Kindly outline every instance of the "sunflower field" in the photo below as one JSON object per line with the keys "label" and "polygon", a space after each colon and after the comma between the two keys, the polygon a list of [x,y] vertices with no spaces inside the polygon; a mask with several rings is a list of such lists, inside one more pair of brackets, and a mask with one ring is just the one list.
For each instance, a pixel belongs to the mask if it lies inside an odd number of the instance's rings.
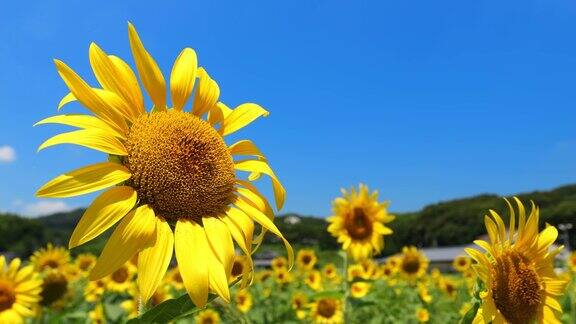
{"label": "sunflower field", "polygon": [[[485,210],[485,238],[476,239],[453,262],[451,271],[441,272],[417,246],[406,246],[385,257],[381,257],[397,217],[388,212],[388,203],[363,184],[343,191],[332,203],[332,213],[325,229],[340,247],[336,258],[323,259],[317,246],[288,241],[274,222],[285,201],[286,191],[269,160],[252,140],[236,138],[246,126],[270,113],[251,101],[232,108],[220,101],[220,87],[203,66],[192,48],[184,48],[177,56],[167,79],[145,46],[134,26],[128,23],[128,41],[135,67],[93,43],[88,48],[90,66],[98,84],[91,85],[62,60],[54,60],[57,72],[68,89],[58,105],[58,112],[74,102],[86,109],[82,113],[53,115],[40,120],[36,125],[59,124],[77,129],[52,136],[40,145],[39,150],[62,144],[78,145],[104,154],[99,161],[56,176],[37,189],[38,198],[68,198],[99,192],[77,222],[66,247],[49,244],[33,253],[28,260],[0,256],[0,324],[7,323],[321,323],[576,323],[576,253],[567,258],[558,242],[559,230],[541,220],[537,202],[504,197],[505,210]],[[111,233],[98,255],[76,253],[74,249],[106,234]],[[256,259],[267,235],[275,237],[281,246],[274,258]],[[262,177],[271,183],[270,200],[263,192]]]}

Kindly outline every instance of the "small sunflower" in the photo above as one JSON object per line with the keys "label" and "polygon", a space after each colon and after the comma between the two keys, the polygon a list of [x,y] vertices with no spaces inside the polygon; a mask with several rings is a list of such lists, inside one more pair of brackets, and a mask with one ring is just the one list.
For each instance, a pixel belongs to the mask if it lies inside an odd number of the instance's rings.
{"label": "small sunflower", "polygon": [[490,242],[479,240],[474,242],[485,251],[484,253],[468,247],[465,251],[477,262],[473,266],[486,288],[480,295],[482,299],[481,315],[486,323],[493,321],[497,323],[508,322],[513,324],[534,322],[543,323],[554,323],[559,321],[562,308],[557,299],[564,293],[567,282],[558,277],[554,270],[554,260],[561,248],[551,248],[558,235],[557,228],[548,225],[542,232],[538,233],[539,215],[539,209],[533,203],[528,217],[521,201],[514,197],[517,206],[518,220],[515,210],[507,199],[510,217],[508,232],[500,214],[490,209],[490,216],[486,215],[484,219]]}
{"label": "small sunflower", "polygon": [[89,281],[84,288],[84,297],[86,301],[92,303],[100,301],[102,297],[106,291],[107,283],[107,277],[102,279],[95,280],[93,281]]}
{"label": "small sunflower", "polygon": [[292,296],[291,303],[294,310],[296,314],[296,317],[301,320],[305,318],[306,316],[306,306],[308,302],[308,298],[307,295],[302,292],[295,292]]}
{"label": "small sunflower", "polygon": [[[42,298],[40,304],[46,307],[55,305],[57,306],[53,308],[61,308],[58,306],[63,306],[62,304],[65,297],[69,291],[69,282],[67,278],[63,273],[56,270],[51,270],[44,275],[41,294]],[[60,303],[60,305],[56,305],[56,304]]]}
{"label": "small sunflower", "polygon": [[260,283],[263,283],[267,281],[274,276],[274,272],[269,270],[263,270],[258,272],[257,271],[255,278],[256,276],[256,281]]}
{"label": "small sunflower", "polygon": [[410,279],[414,279],[423,276],[426,272],[429,262],[425,255],[413,246],[403,247],[402,253],[399,266],[400,273],[406,277]]}
{"label": "small sunflower", "polygon": [[[61,144],[74,144],[87,147],[107,154],[107,160],[69,172],[52,179],[37,191],[37,197],[58,198],[78,196],[105,189],[88,208],[73,232],[69,244],[71,249],[90,241],[118,223],[90,273],[90,280],[100,279],[112,273],[136,255],[138,272],[137,282],[144,302],[148,301],[164,277],[174,251],[186,290],[197,307],[204,307],[210,290],[226,300],[230,300],[228,281],[234,255],[234,240],[246,256],[251,255],[253,243],[261,243],[264,232],[269,231],[281,238],[286,246],[290,266],[293,259],[293,250],[273,222],[274,213],[267,200],[252,183],[264,174],[271,179],[277,210],[283,206],[285,190],[259,149],[250,140],[241,140],[228,146],[223,139],[269,113],[257,104],[247,103],[231,109],[219,101],[220,88],[203,67],[198,67],[196,53],[190,48],[184,49],[176,59],[170,77],[171,107],[167,101],[167,84],[156,62],[144,47],[134,27],[129,23],[129,40],[138,75],[153,104],[148,112],[135,72],[122,59],[106,53],[94,43],[89,46],[90,63],[101,88],[91,86],[62,61],[55,60],[56,69],[71,92],[63,98],[58,108],[76,99],[94,115],[59,115],[42,120],[38,124],[56,123],[76,127],[80,130],[57,135],[44,142],[39,149]],[[254,222],[259,223],[264,231],[253,239]],[[191,97],[191,112],[184,111]],[[246,176],[238,176],[236,172],[247,172]]]}
{"label": "small sunflower", "polygon": [[423,308],[418,308],[416,312],[416,316],[419,323],[425,323],[429,321],[430,316],[428,310],[427,310]]}
{"label": "small sunflower", "polygon": [[422,302],[429,304],[433,299],[432,295],[430,295],[428,288],[425,284],[419,283],[418,286],[418,294]]}
{"label": "small sunflower", "polygon": [[6,260],[4,256],[0,256],[0,323],[20,323],[24,322],[24,318],[29,318],[34,316],[33,310],[41,299],[42,282],[39,278],[32,265],[30,265],[20,268],[21,260],[17,258],[12,260],[9,264],[6,264]]}
{"label": "small sunflower", "polygon": [[314,323],[323,324],[339,324],[344,323],[344,321],[341,300],[333,298],[320,298],[311,304],[310,311],[312,319]]}
{"label": "small sunflower", "polygon": [[275,257],[271,262],[271,268],[274,270],[284,269],[287,268],[288,264],[288,262],[286,258],[284,257]]}
{"label": "small sunflower", "polygon": [[281,268],[281,269],[274,271],[274,273],[275,281],[279,284],[285,285],[293,281],[293,278],[291,273],[285,268]]}
{"label": "small sunflower", "polygon": [[132,287],[133,283],[133,279],[136,273],[135,267],[130,262],[126,262],[126,263],[118,268],[108,276],[106,281],[107,287],[110,291],[120,292],[125,292]]}
{"label": "small sunflower", "polygon": [[459,256],[458,256],[454,259],[452,264],[453,268],[459,272],[463,273],[469,269],[471,265],[471,261],[470,257],[461,255]]}
{"label": "small sunflower", "polygon": [[248,280],[247,276],[252,270],[253,266],[251,262],[251,258],[249,258],[243,255],[240,256],[236,255],[234,259],[229,281],[231,282],[235,280],[241,276],[245,276]]}
{"label": "small sunflower", "polygon": [[219,324],[221,321],[219,313],[211,309],[207,309],[198,313],[195,318],[195,323],[198,324]]}
{"label": "small sunflower", "polygon": [[101,303],[98,303],[92,311],[88,312],[88,316],[90,320],[90,323],[95,324],[105,324],[106,322],[106,318],[104,313],[104,309]]}
{"label": "small sunflower", "polygon": [[318,259],[317,258],[315,251],[311,249],[302,249],[297,252],[296,260],[297,268],[301,271],[308,271],[313,269]]}
{"label": "small sunflower", "polygon": [[381,270],[382,276],[384,279],[389,279],[395,275],[397,273],[398,269],[398,268],[391,265],[387,263],[386,263],[381,266]]}
{"label": "small sunflower", "polygon": [[312,290],[317,291],[321,289],[322,287],[322,277],[320,271],[316,270],[311,270],[313,271],[310,271],[305,274],[304,281]]}
{"label": "small sunflower", "polygon": [[361,298],[367,295],[370,290],[371,286],[371,284],[367,282],[353,282],[350,288],[351,296],[355,298]]}
{"label": "small sunflower", "polygon": [[568,258],[567,263],[568,261],[568,268],[572,271],[576,272],[576,251],[574,252],[572,252]]}
{"label": "small sunflower", "polygon": [[242,313],[246,313],[252,308],[253,302],[252,296],[248,290],[246,289],[242,289],[244,290],[240,290],[236,293],[235,300],[236,306]]}
{"label": "small sunflower", "polygon": [[369,279],[369,275],[365,272],[365,268],[360,264],[353,264],[348,267],[348,272],[347,270],[348,277],[348,281],[353,281],[359,279],[363,280],[367,280]]}
{"label": "small sunflower", "polygon": [[165,281],[171,285],[177,290],[181,290],[184,289],[183,280],[180,274],[178,267],[174,267],[168,271]]}
{"label": "small sunflower", "polygon": [[449,278],[445,277],[441,277],[438,284],[439,288],[444,292],[450,297],[452,297],[452,298],[456,296],[458,287],[456,282]]}
{"label": "small sunflower", "polygon": [[96,262],[96,258],[94,255],[86,253],[87,254],[79,254],[76,258],[75,262],[78,268],[84,273],[89,273],[91,269],[92,269]]}
{"label": "small sunflower", "polygon": [[70,257],[69,253],[65,248],[61,247],[55,247],[49,242],[45,248],[41,248],[33,253],[34,254],[30,257],[30,261],[34,266],[37,271],[43,271],[53,269],[61,269],[70,262]]}
{"label": "small sunflower", "polygon": [[326,264],[322,269],[322,271],[325,277],[330,280],[334,280],[338,278],[338,270],[336,266],[332,263],[328,263],[330,264]]}

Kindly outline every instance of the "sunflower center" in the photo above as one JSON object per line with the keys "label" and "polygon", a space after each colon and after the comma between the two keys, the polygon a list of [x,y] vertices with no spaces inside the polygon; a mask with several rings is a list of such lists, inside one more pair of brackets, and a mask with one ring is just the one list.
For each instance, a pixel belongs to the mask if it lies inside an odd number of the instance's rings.
{"label": "sunflower center", "polygon": [[312,261],[312,257],[309,255],[304,255],[302,259],[303,264],[307,265]]}
{"label": "sunflower center", "polygon": [[318,314],[325,318],[330,318],[335,315],[336,309],[336,302],[335,300],[327,299],[323,299],[318,302],[317,310]]}
{"label": "sunflower center", "polygon": [[112,280],[118,283],[122,283],[126,282],[129,277],[129,273],[127,269],[124,267],[122,267],[117,270],[113,272],[111,276]]}
{"label": "sunflower center", "polygon": [[66,293],[68,289],[68,282],[65,276],[58,272],[52,272],[46,276],[43,282],[41,295],[42,299],[41,304],[44,306],[48,306],[57,301],[61,299]]}
{"label": "sunflower center", "polygon": [[92,265],[92,261],[90,260],[83,260],[79,263],[79,267],[82,271],[86,271],[89,270]]}
{"label": "sunflower center", "polygon": [[492,279],[491,288],[496,306],[502,315],[511,323],[528,323],[536,316],[543,297],[541,281],[533,265],[525,256],[518,252],[514,251],[508,251],[496,257],[491,271]]}
{"label": "sunflower center", "polygon": [[234,277],[240,276],[243,272],[243,264],[241,261],[235,260],[232,267],[231,275]]}
{"label": "sunflower center", "polygon": [[16,295],[13,286],[10,282],[0,280],[0,312],[4,311],[5,310],[10,309],[15,302],[16,300]]}
{"label": "sunflower center", "polygon": [[348,216],[345,221],[345,226],[347,231],[351,238],[358,240],[366,239],[371,236],[373,228],[373,223],[369,216],[365,213],[363,207],[355,207]]}
{"label": "sunflower center", "polygon": [[414,274],[418,272],[420,268],[420,260],[418,256],[414,255],[405,255],[402,261],[402,262],[401,266],[404,272],[410,274]]}
{"label": "sunflower center", "polygon": [[223,139],[210,124],[189,113],[174,110],[142,115],[132,125],[125,145],[128,153],[124,163],[132,173],[132,177],[127,183],[137,191],[141,203],[150,205],[156,214],[169,220],[192,219],[198,222],[204,217],[217,216],[225,212],[235,196],[235,174],[233,160]]}
{"label": "sunflower center", "polygon": [[41,268],[45,269],[48,268],[55,269],[59,267],[59,265],[58,261],[51,259],[45,261],[43,267]]}
{"label": "sunflower center", "polygon": [[467,265],[467,261],[464,259],[460,259],[459,261],[459,265],[461,266],[465,266]]}

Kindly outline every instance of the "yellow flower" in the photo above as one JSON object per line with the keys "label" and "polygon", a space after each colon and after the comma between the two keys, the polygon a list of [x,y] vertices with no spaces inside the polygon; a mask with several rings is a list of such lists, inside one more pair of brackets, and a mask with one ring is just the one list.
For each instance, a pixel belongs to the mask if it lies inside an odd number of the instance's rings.
{"label": "yellow flower", "polygon": [[274,270],[278,270],[282,269],[287,268],[288,264],[288,262],[285,257],[275,257],[271,262],[271,268]]}
{"label": "yellow flower", "polygon": [[40,303],[43,306],[55,306],[55,308],[59,308],[65,305],[53,305],[62,302],[68,292],[69,284],[68,280],[64,274],[55,270],[49,270],[45,275],[44,279],[43,279],[41,295],[42,299]]}
{"label": "yellow flower", "polygon": [[384,279],[388,279],[395,275],[397,272],[397,268],[387,263],[383,265],[382,264],[381,269],[382,276]]}
{"label": "yellow flower", "polygon": [[307,271],[313,269],[317,261],[317,257],[314,250],[310,249],[302,249],[298,251],[296,259],[296,263],[299,270],[303,271]]}
{"label": "yellow flower", "polygon": [[76,258],[76,264],[80,270],[84,273],[89,273],[89,272],[92,268],[96,262],[96,258],[94,255],[90,254],[86,253],[88,254],[79,254]]}
{"label": "yellow flower", "polygon": [[[190,48],[184,49],[176,59],[170,77],[171,107],[168,103],[166,82],[157,64],[144,47],[134,27],[129,23],[129,39],[138,75],[153,104],[152,109],[148,111],[135,73],[122,59],[107,54],[95,44],[91,44],[89,52],[90,63],[101,88],[90,86],[68,66],[59,60],[54,61],[58,72],[71,92],[62,99],[60,106],[77,99],[92,115],[59,115],[42,120],[38,124],[56,123],[80,128],[74,131],[57,135],[42,143],[40,149],[59,144],[74,144],[84,146],[107,154],[109,159],[61,175],[49,181],[36,192],[38,197],[62,198],[81,195],[105,189],[88,208],[76,227],[68,245],[73,248],[91,240],[118,223],[90,273],[90,280],[100,279],[110,274],[138,254],[138,285],[144,302],[150,298],[164,277],[174,250],[185,288],[196,306],[203,307],[211,290],[225,300],[230,301],[228,282],[234,256],[234,240],[245,255],[251,255],[252,243],[261,243],[263,234],[253,240],[254,221],[283,240],[288,251],[289,265],[293,259],[292,249],[273,222],[274,213],[269,203],[251,182],[264,175],[271,178],[276,208],[280,209],[284,203],[285,191],[263,155],[250,140],[241,140],[228,146],[223,139],[269,112],[256,104],[247,103],[231,109],[219,101],[219,86],[202,67],[198,67],[196,53]],[[245,172],[245,176],[236,175]]]}
{"label": "yellow flower", "polygon": [[363,259],[359,264],[363,267],[365,275],[367,279],[378,279],[380,273],[378,270],[378,265],[371,259]]}
{"label": "yellow flower", "polygon": [[195,323],[198,324],[219,324],[220,322],[220,314],[215,311],[210,309],[206,309],[198,313],[195,318]]}
{"label": "yellow flower", "polygon": [[429,313],[426,309],[422,308],[418,308],[416,314],[416,316],[419,322],[421,323],[425,323],[429,321]]}
{"label": "yellow flower", "polygon": [[412,246],[408,247],[403,247],[399,269],[401,273],[409,279],[413,279],[418,278],[425,274],[428,266],[429,261],[428,260],[423,253],[419,251],[416,247]]}
{"label": "yellow flower", "polygon": [[248,290],[244,289],[245,290],[239,290],[236,295],[235,297],[236,307],[243,313],[247,313],[251,308],[253,303],[252,296]]}
{"label": "yellow flower", "polygon": [[103,307],[101,303],[98,303],[93,310],[88,313],[88,316],[90,320],[90,323],[95,324],[105,324],[106,322],[106,318],[105,316]]}
{"label": "yellow flower", "polygon": [[106,281],[108,289],[112,291],[119,292],[127,292],[128,289],[132,288],[133,283],[133,279],[136,273],[136,269],[130,262],[126,262],[126,263],[118,268],[108,276]]}
{"label": "yellow flower", "polygon": [[460,255],[462,256],[457,256],[453,261],[453,268],[459,272],[464,272],[468,270],[470,268],[471,264],[471,260],[468,256],[464,256]]}
{"label": "yellow flower", "polygon": [[317,270],[313,270],[308,272],[305,274],[304,282],[313,290],[317,291],[321,289],[322,287],[322,282],[321,273]]}
{"label": "yellow flower", "polygon": [[418,293],[420,298],[424,303],[428,304],[432,301],[433,297],[430,294],[428,289],[426,285],[424,284],[419,283],[418,286]]}
{"label": "yellow flower", "polygon": [[170,284],[177,290],[185,289],[184,288],[183,281],[177,266],[175,267],[170,270],[169,270],[165,280]]}
{"label": "yellow flower", "polygon": [[333,215],[327,219],[330,224],[327,229],[342,245],[343,250],[347,251],[356,261],[371,257],[375,253],[380,253],[384,246],[384,242],[383,235],[387,235],[392,234],[392,230],[384,225],[392,221],[395,217],[387,212],[388,202],[378,203],[378,192],[369,193],[367,186],[361,184],[358,191],[353,187],[350,192],[342,189],[343,197],[336,198],[333,203]]}
{"label": "yellow flower", "polygon": [[234,259],[229,281],[231,282],[235,280],[241,276],[245,276],[246,279],[248,279],[247,274],[251,273],[253,265],[252,266],[251,258],[249,258],[243,255],[241,256],[236,255]]}
{"label": "yellow flower", "polygon": [[453,297],[455,297],[457,293],[457,284],[452,280],[446,277],[441,277],[438,284],[440,289],[445,292],[448,296]]}
{"label": "yellow flower", "polygon": [[576,272],[576,252],[572,252],[569,257],[568,260],[568,266],[572,271]]}
{"label": "yellow flower", "polygon": [[337,299],[331,298],[320,298],[320,299],[311,304],[311,308],[310,312],[314,323],[323,324],[340,324],[344,322],[341,301]]}
{"label": "yellow flower", "polygon": [[351,281],[358,279],[368,280],[369,276],[365,271],[364,267],[360,264],[353,264],[348,267],[348,280]]}
{"label": "yellow flower", "polygon": [[305,318],[306,316],[306,311],[305,309],[308,302],[308,299],[306,295],[302,292],[295,292],[292,297],[292,308],[295,310],[297,318],[301,320]]}
{"label": "yellow flower", "polygon": [[506,199],[510,214],[510,222],[508,232],[500,215],[494,211],[490,210],[491,217],[486,215],[484,219],[490,242],[479,240],[474,242],[486,252],[484,253],[470,247],[465,250],[477,263],[473,266],[479,277],[485,284],[486,290],[480,294],[482,299],[481,312],[483,318],[487,322],[501,323],[505,321],[512,323],[527,323],[535,321],[539,323],[551,323],[558,322],[562,309],[557,299],[563,294],[567,282],[559,278],[554,271],[554,258],[559,253],[561,248],[549,249],[558,236],[558,231],[552,226],[547,226],[542,232],[538,233],[539,215],[539,210],[532,202],[532,207],[527,219],[524,205],[515,197],[518,210],[518,220],[513,206]]}
{"label": "yellow flower", "polygon": [[43,271],[51,269],[60,269],[69,263],[70,259],[69,252],[65,248],[61,247],[55,247],[49,242],[45,248],[41,248],[33,253],[34,254],[30,257],[30,261],[34,266],[37,271]]}
{"label": "yellow flower", "polygon": [[367,295],[370,290],[371,286],[370,283],[364,282],[353,282],[350,289],[351,293],[351,296],[355,298],[361,298]]}
{"label": "yellow flower", "polygon": [[0,256],[0,323],[23,323],[25,318],[34,317],[34,312],[33,310],[41,299],[40,295],[42,282],[39,278],[32,265],[30,265],[20,268],[21,260],[17,258],[12,260],[9,264],[6,264],[6,260],[4,256]]}
{"label": "yellow flower", "polygon": [[391,256],[386,259],[386,265],[387,265],[396,270],[400,270],[399,269],[401,262],[401,258],[402,257],[394,255],[396,256]]}
{"label": "yellow flower", "polygon": [[267,270],[261,270],[263,271],[259,271],[256,275],[256,280],[261,283],[265,282],[274,275],[274,272]]}
{"label": "yellow flower", "polygon": [[84,296],[86,301],[93,303],[99,301],[103,295],[106,291],[107,282],[107,278],[97,280],[88,282],[85,287],[84,290]]}
{"label": "yellow flower", "polygon": [[66,265],[65,265],[61,271],[66,277],[69,282],[74,282],[82,278],[84,273],[79,269],[76,263],[70,263]]}
{"label": "yellow flower", "polygon": [[274,271],[274,274],[276,282],[280,284],[287,284],[291,282],[292,282],[293,278],[291,273],[285,268],[281,268],[281,269]]}
{"label": "yellow flower", "polygon": [[336,267],[333,263],[328,263],[330,264],[326,264],[323,268],[322,271],[324,275],[327,279],[333,280],[337,279],[338,275],[338,271]]}

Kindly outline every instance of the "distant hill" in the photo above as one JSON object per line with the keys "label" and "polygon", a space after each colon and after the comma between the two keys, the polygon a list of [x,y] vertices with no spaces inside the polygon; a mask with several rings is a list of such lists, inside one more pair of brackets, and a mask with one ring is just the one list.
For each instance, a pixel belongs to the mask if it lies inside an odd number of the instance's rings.
{"label": "distant hill", "polygon": [[[394,234],[387,237],[384,255],[395,253],[400,250],[402,246],[410,244],[420,246],[441,246],[466,244],[485,233],[483,217],[490,208],[503,213],[507,220],[506,205],[499,195],[484,194],[472,197],[436,203],[427,206],[418,212],[397,214],[397,219],[388,225],[394,230]],[[59,213],[34,219],[24,218],[11,214],[0,214],[0,251],[9,251],[21,256],[26,256],[39,247],[49,242],[66,246],[71,233],[84,211],[82,208],[66,213]],[[555,225],[563,223],[573,223],[574,227],[569,234],[571,246],[576,246],[576,185],[568,185],[549,191],[537,191],[517,195],[525,202],[532,200],[538,204],[541,210],[542,226],[545,222]],[[279,217],[274,221],[289,241],[298,246],[307,245],[329,250],[338,248],[337,241],[326,232],[327,223],[324,219],[311,216],[303,216],[296,214],[286,214]],[[95,253],[101,250],[109,233],[105,233],[103,236],[72,251],[76,253],[88,251]],[[280,243],[273,235],[266,235],[266,243]]]}

